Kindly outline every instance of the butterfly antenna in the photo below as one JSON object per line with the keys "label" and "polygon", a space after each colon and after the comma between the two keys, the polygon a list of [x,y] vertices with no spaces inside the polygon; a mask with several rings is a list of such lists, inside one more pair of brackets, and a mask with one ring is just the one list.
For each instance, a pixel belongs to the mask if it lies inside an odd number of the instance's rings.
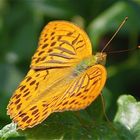
{"label": "butterfly antenna", "polygon": [[101,53],[104,52],[104,51],[110,43],[114,38],[119,31],[125,23],[127,21],[128,17],[125,17],[125,18],[119,26],[118,28],[111,38],[102,50]]}
{"label": "butterfly antenna", "polygon": [[140,49],[140,46],[138,46],[130,49],[117,51],[113,51],[107,52],[108,54],[119,53],[127,52],[137,50],[135,49]]}
{"label": "butterfly antenna", "polygon": [[137,47],[125,50],[113,51],[107,52],[108,54],[121,53],[126,52],[133,51],[137,49],[140,49],[140,46],[137,46]]}

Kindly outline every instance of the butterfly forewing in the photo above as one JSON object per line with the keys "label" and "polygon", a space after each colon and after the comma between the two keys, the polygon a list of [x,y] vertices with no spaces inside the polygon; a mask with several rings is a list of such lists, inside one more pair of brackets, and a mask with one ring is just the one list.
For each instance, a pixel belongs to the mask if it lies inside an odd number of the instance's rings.
{"label": "butterfly forewing", "polygon": [[68,22],[62,21],[57,21],[55,22],[51,22],[46,26],[45,27],[42,32],[39,41],[39,46],[36,52],[32,58],[31,67],[35,69],[42,69],[55,67],[62,67],[73,66],[84,58],[91,56],[92,54],[91,44],[85,32],[75,25]]}

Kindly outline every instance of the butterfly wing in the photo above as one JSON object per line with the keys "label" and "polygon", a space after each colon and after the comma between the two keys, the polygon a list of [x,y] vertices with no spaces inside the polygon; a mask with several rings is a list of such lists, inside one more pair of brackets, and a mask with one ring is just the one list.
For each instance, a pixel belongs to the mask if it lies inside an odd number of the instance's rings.
{"label": "butterfly wing", "polygon": [[59,83],[58,84],[54,84],[53,88],[50,89],[52,90],[47,90],[46,92],[50,93],[49,96],[44,96],[45,95],[44,93],[42,99],[40,95],[39,99],[29,104],[25,109],[20,111],[13,119],[17,124],[18,124],[19,128],[24,129],[28,127],[32,127],[40,123],[48,117],[51,113],[56,112],[61,112],[67,110],[78,110],[83,109],[90,105],[93,100],[99,95],[105,83],[106,79],[106,72],[105,68],[101,65],[96,65],[91,67],[84,72],[82,73],[78,76],[74,78],[70,78],[71,76],[65,80],[63,80]]}
{"label": "butterfly wing", "polygon": [[75,63],[77,63],[83,59],[92,55],[92,49],[90,41],[86,33],[81,29],[77,26],[69,22],[63,21],[53,21],[46,25],[41,34],[39,41],[39,46],[35,54],[33,55],[31,64],[31,68],[36,69],[40,69],[62,67],[66,67],[75,65]]}
{"label": "butterfly wing", "polygon": [[[40,94],[41,89],[43,92],[43,84],[46,89],[46,86],[42,83],[44,83],[49,86],[53,84],[53,81],[59,80],[61,76],[62,77],[67,74],[67,70],[60,70],[62,71],[56,70],[60,73],[59,75],[57,71],[57,75],[52,72],[53,71],[49,72],[45,69],[47,68],[55,68],[59,67],[64,68],[62,67],[73,65],[84,58],[91,55],[91,45],[86,33],[76,26],[71,23],[63,21],[58,21],[54,22],[50,22],[43,30],[41,34],[39,42],[39,46],[37,50],[32,59],[31,66],[32,70],[29,71],[29,72],[18,88],[15,93],[12,97],[9,105],[8,106],[8,111],[11,117],[12,116],[16,114],[17,114],[19,109],[22,105],[17,103],[19,103],[21,98],[24,99],[24,106],[27,106],[30,101],[29,99],[32,99],[36,97],[36,94]],[[11,108],[13,103],[14,102],[19,105],[16,105],[15,109]],[[42,88],[38,91],[36,88],[39,87],[40,84]],[[44,69],[43,70],[39,72],[40,69]],[[48,82],[48,78],[49,80],[51,82]],[[47,80],[47,82],[45,81],[43,80]],[[34,94],[31,93],[34,92]],[[61,63],[60,61],[61,58]],[[37,71],[34,70],[39,70]],[[61,75],[60,77],[58,76]],[[23,96],[20,95],[25,95]]]}
{"label": "butterfly wing", "polygon": [[[36,114],[40,114],[39,115],[44,112],[44,109],[43,108],[45,103],[50,104],[55,103],[54,100],[55,96],[59,96],[60,92],[62,94],[65,90],[67,87],[68,86],[58,87],[64,85],[65,80],[63,79],[66,79],[67,75],[69,75],[71,71],[71,68],[67,68],[63,69],[59,69],[39,70],[38,71],[31,69],[28,73],[24,80],[22,81],[17,89],[11,98],[7,108],[8,109],[7,114],[10,115],[11,119],[15,122],[20,126],[20,124],[21,122],[17,120],[23,119],[22,123],[26,120],[22,118],[25,117],[21,114],[27,114],[36,110],[38,110],[38,112],[31,114],[28,115],[28,126],[30,126],[29,119],[34,118],[35,115],[36,117]],[[20,128],[25,128],[25,122],[22,127]],[[29,111],[27,112],[25,111],[29,109],[30,109],[32,110]],[[33,105],[37,107],[32,109]],[[34,122],[32,119],[32,123]],[[57,90],[60,89],[59,91]],[[36,122],[38,121],[37,119]]]}
{"label": "butterfly wing", "polygon": [[99,64],[91,67],[84,72],[79,75],[71,84],[67,90],[65,92],[59,101],[56,105],[54,111],[55,112],[61,112],[67,110],[78,110],[83,109],[90,105],[97,97],[101,92],[102,88],[103,89],[106,79],[106,75],[107,75],[105,67]]}
{"label": "butterfly wing", "polygon": [[[50,105],[49,110],[51,105],[55,103],[54,98],[60,97],[68,87],[68,85],[62,86],[62,89],[57,85],[63,85],[63,80],[69,75],[73,68],[72,66],[76,65],[80,61],[84,58],[91,56],[92,52],[91,49],[91,45],[86,33],[76,26],[71,23],[63,21],[58,21],[54,22],[50,22],[44,29],[41,34],[39,42],[39,46],[36,52],[32,58],[31,68],[25,78],[21,83],[11,98],[7,108],[8,110],[7,112],[13,120],[13,121],[17,122],[20,128],[24,129],[28,127],[31,127],[39,123],[53,111],[48,111],[44,117],[42,115],[43,111],[48,107],[43,107],[43,101]],[[29,112],[24,111],[30,111]]]}

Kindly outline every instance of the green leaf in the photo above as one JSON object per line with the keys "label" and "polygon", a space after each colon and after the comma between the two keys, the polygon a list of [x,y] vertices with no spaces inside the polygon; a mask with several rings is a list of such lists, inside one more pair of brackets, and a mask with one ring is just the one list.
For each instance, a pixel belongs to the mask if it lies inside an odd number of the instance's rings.
{"label": "green leaf", "polygon": [[115,117],[114,122],[118,123],[125,127],[126,128],[134,135],[137,140],[140,138],[140,102],[137,102],[135,98],[133,96],[129,95],[124,95],[120,96],[120,97],[117,102],[118,104],[118,111]]}
{"label": "green leaf", "polygon": [[15,137],[19,136],[19,135],[16,129],[17,129],[16,126],[16,124],[12,123],[11,123],[7,125],[1,130],[0,131],[0,138],[1,140],[5,140],[10,137]]}
{"label": "green leaf", "polygon": [[136,102],[136,100],[133,96],[129,95],[123,95],[118,99],[118,103],[117,101],[119,108],[118,106],[118,111],[115,117],[114,121],[117,122],[118,122],[124,126],[128,129],[130,130],[137,124],[140,119],[140,102]]}
{"label": "green leaf", "polygon": [[140,119],[134,127],[133,126],[132,133],[134,134],[135,138],[135,140],[140,140]]}

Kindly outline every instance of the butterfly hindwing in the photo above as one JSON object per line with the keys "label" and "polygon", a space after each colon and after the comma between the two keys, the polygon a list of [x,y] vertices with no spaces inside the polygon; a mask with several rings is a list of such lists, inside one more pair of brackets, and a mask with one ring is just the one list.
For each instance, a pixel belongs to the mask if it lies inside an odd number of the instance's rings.
{"label": "butterfly hindwing", "polygon": [[97,64],[99,65],[95,65],[89,68],[84,72],[77,77],[63,95],[62,99],[60,100],[56,106],[56,112],[61,111],[59,112],[66,110],[78,110],[83,109],[90,105],[97,97],[100,94],[103,87],[105,83],[106,79],[106,70],[104,67],[104,66]]}

